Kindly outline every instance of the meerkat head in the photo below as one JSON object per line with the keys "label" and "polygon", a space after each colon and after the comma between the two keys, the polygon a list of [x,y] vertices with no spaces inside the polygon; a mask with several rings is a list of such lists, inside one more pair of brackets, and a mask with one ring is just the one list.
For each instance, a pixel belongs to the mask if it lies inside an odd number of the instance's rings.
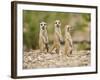
{"label": "meerkat head", "polygon": [[56,20],[55,23],[55,27],[59,28],[61,25],[61,24],[60,20]]}
{"label": "meerkat head", "polygon": [[40,24],[40,28],[41,30],[45,30],[47,26],[46,22],[41,22]]}
{"label": "meerkat head", "polygon": [[70,32],[72,29],[73,28],[69,25],[66,25],[65,28],[66,31]]}

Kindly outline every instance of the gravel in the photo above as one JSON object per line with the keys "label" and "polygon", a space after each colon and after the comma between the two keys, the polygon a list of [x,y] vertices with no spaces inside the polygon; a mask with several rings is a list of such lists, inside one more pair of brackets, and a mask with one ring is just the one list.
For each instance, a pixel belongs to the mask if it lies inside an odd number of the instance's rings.
{"label": "gravel", "polygon": [[60,55],[56,53],[48,53],[50,52],[46,53],[42,53],[38,50],[32,50],[29,52],[24,52],[23,61],[23,69],[27,69],[40,68],[53,68],[57,67],[55,68],[60,67],[76,67],[85,66],[89,66],[91,62],[89,61],[91,61],[90,58],[90,51],[73,51],[73,53],[69,56],[68,56],[64,54]]}

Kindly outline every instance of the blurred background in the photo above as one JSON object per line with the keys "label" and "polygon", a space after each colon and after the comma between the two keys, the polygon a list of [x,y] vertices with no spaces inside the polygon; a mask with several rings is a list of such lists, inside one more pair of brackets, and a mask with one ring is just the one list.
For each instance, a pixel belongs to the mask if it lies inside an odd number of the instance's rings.
{"label": "blurred background", "polygon": [[40,48],[38,47],[39,33],[39,25],[41,21],[45,21],[47,24],[48,35],[49,39],[49,43],[52,44],[53,42],[54,27],[54,23],[56,19],[59,19],[61,22],[61,29],[63,37],[64,35],[64,28],[66,24],[67,26],[67,24],[72,26],[72,30],[71,33],[75,49],[78,50],[90,50],[90,29],[91,15],[87,13],[75,13],[63,12],[59,12],[39,11],[23,10],[23,36],[24,50],[36,49]]}

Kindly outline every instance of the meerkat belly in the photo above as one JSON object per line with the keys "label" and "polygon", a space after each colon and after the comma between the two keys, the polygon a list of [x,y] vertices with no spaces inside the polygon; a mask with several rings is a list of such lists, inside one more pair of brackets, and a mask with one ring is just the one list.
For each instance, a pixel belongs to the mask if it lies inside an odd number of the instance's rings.
{"label": "meerkat belly", "polygon": [[39,42],[39,47],[41,51],[44,51],[45,45],[42,37],[40,33]]}
{"label": "meerkat belly", "polygon": [[70,39],[66,38],[68,39],[65,39],[65,54],[70,54],[72,51],[72,45]]}

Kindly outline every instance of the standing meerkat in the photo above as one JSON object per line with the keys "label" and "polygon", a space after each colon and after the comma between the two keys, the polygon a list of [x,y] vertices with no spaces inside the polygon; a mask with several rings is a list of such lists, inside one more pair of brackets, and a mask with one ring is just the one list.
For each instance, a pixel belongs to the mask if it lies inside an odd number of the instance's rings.
{"label": "standing meerkat", "polygon": [[65,44],[65,48],[64,46],[65,50],[65,55],[66,53],[69,57],[70,54],[72,54],[73,46],[72,38],[70,34],[71,25],[70,27],[70,25],[66,25],[65,28],[65,38],[64,36]]}
{"label": "standing meerkat", "polygon": [[60,20],[56,20],[54,26],[55,30],[54,31],[54,38],[53,47],[52,45],[51,51],[55,50],[57,54],[58,53],[59,53],[61,45],[61,44],[63,41],[63,37],[62,36],[60,26],[61,28],[61,24]]}
{"label": "standing meerkat", "polygon": [[41,52],[48,52],[48,42],[49,44],[48,39],[47,28],[47,24],[45,22],[41,22],[40,24],[40,28],[39,39],[39,47]]}

